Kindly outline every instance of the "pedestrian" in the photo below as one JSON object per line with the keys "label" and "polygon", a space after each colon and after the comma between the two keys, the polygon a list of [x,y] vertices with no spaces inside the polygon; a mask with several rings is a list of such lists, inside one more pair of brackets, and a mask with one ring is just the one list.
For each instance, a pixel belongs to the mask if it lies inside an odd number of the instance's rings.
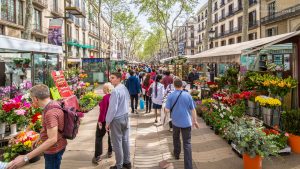
{"label": "pedestrian", "polygon": [[165,74],[164,78],[163,76],[162,85],[163,83],[165,90],[167,87],[167,86],[173,83],[173,79],[170,74],[170,71],[166,71]]}
{"label": "pedestrian", "polygon": [[112,144],[113,145],[113,149],[115,153],[116,165],[109,168],[112,169],[119,169],[124,168],[131,169],[130,155],[129,138],[129,120],[128,116],[129,110],[129,93],[127,89],[121,82],[121,74],[117,72],[113,72],[110,77],[110,80],[113,86],[115,87],[111,94],[110,98],[110,102],[107,113],[106,120],[106,131],[110,131]]}
{"label": "pedestrian", "polygon": [[157,74],[155,69],[152,69],[152,72],[150,73],[152,81],[153,80],[155,80]]}
{"label": "pedestrian", "polygon": [[19,168],[25,165],[31,159],[44,153],[45,163],[45,169],[59,169],[61,164],[62,157],[65,151],[67,145],[67,141],[59,131],[63,131],[64,127],[64,113],[61,109],[53,108],[48,110],[47,107],[52,106],[60,106],[57,102],[50,99],[50,92],[48,86],[44,85],[45,84],[40,84],[35,86],[30,89],[30,97],[32,100],[32,105],[40,107],[44,109],[42,116],[42,129],[40,133],[40,138],[36,143],[40,142],[40,140],[43,142],[40,146],[25,155],[20,155],[13,160],[11,165],[9,169]]}
{"label": "pedestrian", "polygon": [[[162,75],[157,75],[156,79],[154,83],[153,82],[151,86],[152,88],[152,93],[151,97],[152,95],[153,108],[155,112],[155,123],[159,122],[157,121],[158,111],[161,113],[162,106],[164,94],[164,87],[161,83],[162,79]],[[163,120],[162,118],[161,121]]]}
{"label": "pedestrian", "polygon": [[194,84],[194,81],[199,79],[199,74],[198,76],[197,72],[195,68],[193,68],[192,72],[190,72],[188,76],[188,80],[190,83],[190,89],[192,89],[196,87]]}
{"label": "pedestrian", "polygon": [[134,113],[138,114],[137,108],[138,104],[138,100],[139,96],[138,96],[141,91],[141,87],[138,77],[135,76],[133,71],[130,71],[130,76],[126,83],[126,86],[129,92],[131,101],[131,105],[132,113]]}
{"label": "pedestrian", "polygon": [[166,104],[166,112],[170,112],[171,114],[173,129],[173,145],[174,149],[173,154],[176,160],[178,160],[180,156],[181,151],[180,132],[181,132],[183,144],[184,156],[184,169],[192,169],[192,161],[191,138],[191,127],[199,128],[199,125],[197,121],[195,106],[193,103],[193,100],[191,96],[188,92],[184,92],[182,86],[182,81],[179,79],[174,79],[174,85],[176,90],[168,96]]}
{"label": "pedestrian", "polygon": [[142,87],[145,91],[145,96],[144,94],[146,105],[146,113],[150,113],[151,112],[152,102],[151,96],[152,90],[150,92],[150,87],[154,81],[151,79],[151,75],[149,74],[147,74],[145,79],[142,85]]}
{"label": "pedestrian", "polygon": [[103,152],[103,138],[107,132],[108,132],[108,149],[107,156],[110,158],[112,155],[112,147],[109,132],[107,131],[106,130],[105,125],[106,127],[106,123],[105,119],[106,117],[109,104],[110,94],[113,89],[113,86],[110,84],[112,83],[105,83],[103,87],[103,91],[105,95],[104,95],[103,99],[99,102],[100,112],[96,129],[95,149],[95,153],[91,163],[98,164],[98,162],[102,160],[101,157],[101,156]]}

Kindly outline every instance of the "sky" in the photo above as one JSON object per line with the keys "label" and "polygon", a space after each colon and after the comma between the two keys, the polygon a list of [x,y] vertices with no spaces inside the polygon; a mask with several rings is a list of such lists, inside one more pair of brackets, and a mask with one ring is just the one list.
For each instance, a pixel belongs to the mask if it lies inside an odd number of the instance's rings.
{"label": "sky", "polygon": [[[130,10],[136,15],[134,16],[138,16],[138,20],[144,29],[149,31],[151,30],[151,26],[148,22],[147,19],[148,17],[143,14],[140,14],[139,16],[138,12],[139,12],[138,8],[134,7],[136,6],[132,4],[130,4]],[[195,8],[193,12],[196,13],[197,11],[198,10],[199,10],[201,6],[205,4],[208,1],[206,0],[198,0],[198,4],[196,8]]]}

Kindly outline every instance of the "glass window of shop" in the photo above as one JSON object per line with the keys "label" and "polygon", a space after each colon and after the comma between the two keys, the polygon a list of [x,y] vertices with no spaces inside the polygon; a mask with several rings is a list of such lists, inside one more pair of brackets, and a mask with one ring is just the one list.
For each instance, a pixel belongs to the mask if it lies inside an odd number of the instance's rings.
{"label": "glass window of shop", "polygon": [[33,61],[34,65],[33,71],[34,69],[33,78],[33,83],[36,84],[45,84],[51,87],[54,85],[53,82],[51,75],[51,72],[58,69],[58,55],[56,54],[45,54],[35,53],[33,54],[34,62]]}

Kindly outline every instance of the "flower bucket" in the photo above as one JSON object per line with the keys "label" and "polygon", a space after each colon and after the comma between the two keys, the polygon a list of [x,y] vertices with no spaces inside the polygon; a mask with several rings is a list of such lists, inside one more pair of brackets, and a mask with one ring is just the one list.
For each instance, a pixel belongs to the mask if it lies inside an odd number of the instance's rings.
{"label": "flower bucket", "polygon": [[253,158],[252,158],[247,154],[243,154],[244,169],[262,169],[262,158],[259,156],[258,155]]}
{"label": "flower bucket", "polygon": [[17,133],[17,124],[11,124],[10,127],[11,135],[16,135]]}
{"label": "flower bucket", "polygon": [[250,116],[254,116],[256,112],[256,103],[252,101],[248,100],[248,113]]}
{"label": "flower bucket", "polygon": [[272,113],[273,113],[272,109],[264,107],[261,108],[262,112],[263,122],[268,125],[271,126],[273,125],[271,124],[272,122]]}
{"label": "flower bucket", "polygon": [[6,123],[0,123],[0,132],[1,138],[4,138],[6,127]]}
{"label": "flower bucket", "polygon": [[300,153],[300,136],[295,135],[291,134],[289,134],[288,142],[291,147],[292,151],[292,152],[296,153]]}

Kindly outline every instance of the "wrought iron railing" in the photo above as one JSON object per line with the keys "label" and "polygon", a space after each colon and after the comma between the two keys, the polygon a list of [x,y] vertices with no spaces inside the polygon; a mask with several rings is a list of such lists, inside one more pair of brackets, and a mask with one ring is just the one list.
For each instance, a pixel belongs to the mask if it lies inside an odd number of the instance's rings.
{"label": "wrought iron railing", "polygon": [[295,6],[294,6],[283,10],[275,13],[272,15],[267,16],[262,18],[261,21],[262,24],[266,24],[267,23],[276,21],[286,19],[290,17],[297,16],[295,15],[300,15],[300,4]]}

